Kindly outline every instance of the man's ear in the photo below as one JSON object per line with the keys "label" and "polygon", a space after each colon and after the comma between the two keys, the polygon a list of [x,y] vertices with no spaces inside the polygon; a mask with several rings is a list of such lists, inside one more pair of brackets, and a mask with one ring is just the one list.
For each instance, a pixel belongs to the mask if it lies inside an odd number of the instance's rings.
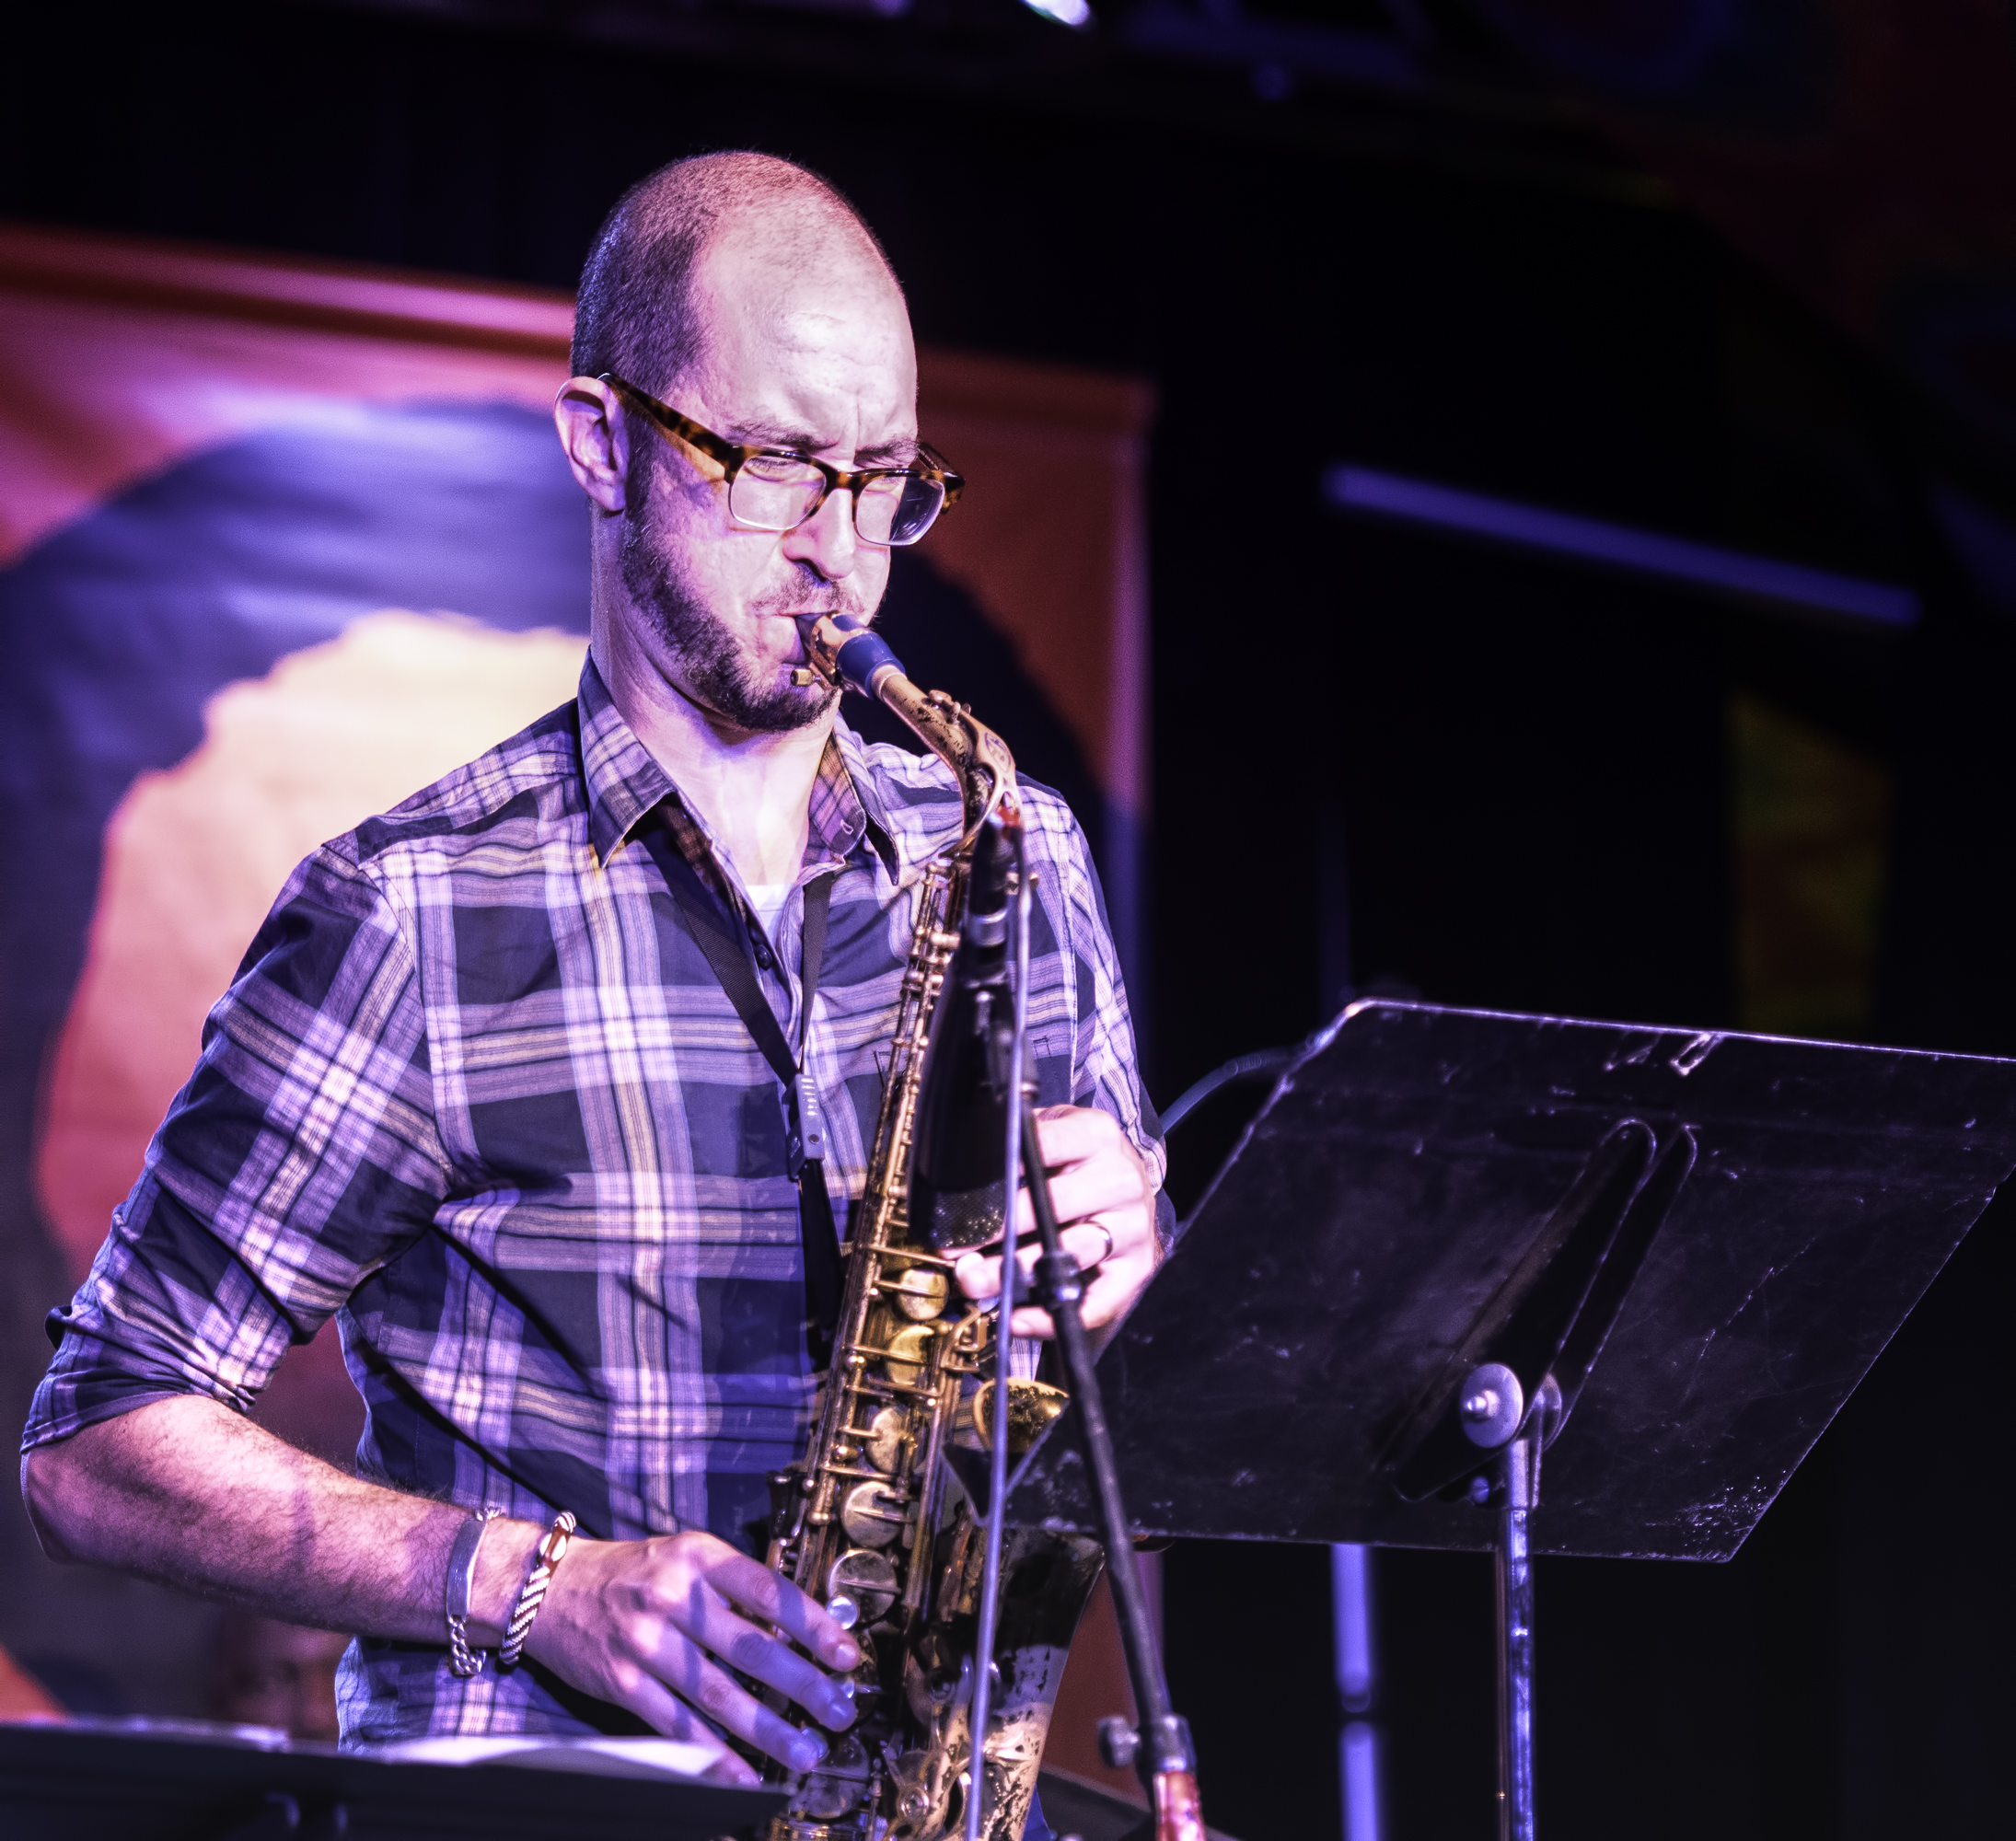
{"label": "man's ear", "polygon": [[575,376],[563,385],[555,400],[553,414],[560,439],[578,484],[600,510],[612,515],[625,510],[630,450],[629,433],[616,393],[608,385],[592,377]]}

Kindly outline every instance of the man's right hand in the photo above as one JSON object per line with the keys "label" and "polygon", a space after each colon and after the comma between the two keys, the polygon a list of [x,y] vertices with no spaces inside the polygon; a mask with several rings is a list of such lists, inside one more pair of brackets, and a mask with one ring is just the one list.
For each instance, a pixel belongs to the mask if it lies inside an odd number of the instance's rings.
{"label": "man's right hand", "polygon": [[849,1673],[861,1663],[861,1648],[828,1613],[789,1580],[710,1534],[692,1532],[638,1542],[573,1542],[527,1636],[527,1653],[574,1686],[632,1711],[661,1734],[718,1749],[713,1775],[722,1781],[754,1785],[759,1774],[721,1739],[717,1727],[800,1772],[814,1767],[826,1754],[826,1741],[792,1724],[743,1686],[731,1671],[776,1689],[833,1731],[852,1725],[856,1710],[828,1669]]}

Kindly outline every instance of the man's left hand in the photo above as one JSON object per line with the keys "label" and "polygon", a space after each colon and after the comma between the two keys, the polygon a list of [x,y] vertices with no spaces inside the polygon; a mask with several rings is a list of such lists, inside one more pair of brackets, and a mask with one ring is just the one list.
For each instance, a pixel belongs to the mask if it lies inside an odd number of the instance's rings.
{"label": "man's left hand", "polygon": [[[1111,1114],[1095,1108],[1051,1106],[1037,1111],[1038,1140],[1064,1246],[1086,1270],[1098,1261],[1098,1269],[1084,1292],[1081,1309],[1087,1329],[1102,1328],[1123,1314],[1146,1286],[1161,1257],[1155,1229],[1155,1193],[1150,1169]],[[993,1299],[1000,1291],[1001,1256],[973,1251],[959,1260],[955,1273],[963,1292],[977,1303]],[[1027,1295],[1041,1246],[1026,1189],[1017,1199],[1018,1296]],[[1050,1315],[1041,1309],[1017,1306],[1012,1326],[1015,1336],[1046,1338],[1055,1336]]]}

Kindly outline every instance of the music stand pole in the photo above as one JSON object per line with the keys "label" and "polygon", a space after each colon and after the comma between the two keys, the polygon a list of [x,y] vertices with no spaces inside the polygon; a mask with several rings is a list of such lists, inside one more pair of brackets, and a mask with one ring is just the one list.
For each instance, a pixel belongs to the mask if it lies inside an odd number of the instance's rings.
{"label": "music stand pole", "polygon": [[1494,1490],[1500,1497],[1494,1554],[1497,1605],[1499,1818],[1499,1841],[1535,1841],[1533,1725],[1534,1596],[1527,1521],[1535,1501],[1541,1442],[1537,1429],[1530,1425],[1503,1453]]}
{"label": "music stand pole", "polygon": [[1102,1723],[1101,1747],[1116,1768],[1134,1764],[1150,1797],[1152,1812],[1141,1835],[1159,1841],[1205,1841],[1192,1743],[1187,1721],[1173,1711],[1123,1499],[1094,1354],[1082,1316],[1083,1277],[1072,1255],[1063,1248],[1041,1154],[1033,1104],[1024,1094],[1021,1143],[1025,1172],[1044,1252],[1037,1264],[1037,1298],[1053,1317],[1081,1421],[1128,1671],[1140,1719],[1137,1732],[1126,1733],[1123,1721]]}

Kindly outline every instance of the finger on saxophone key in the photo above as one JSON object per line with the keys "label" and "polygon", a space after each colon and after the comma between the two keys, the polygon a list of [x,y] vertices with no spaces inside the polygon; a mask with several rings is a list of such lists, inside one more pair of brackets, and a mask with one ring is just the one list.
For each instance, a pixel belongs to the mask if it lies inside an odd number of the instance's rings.
{"label": "finger on saxophone key", "polygon": [[863,1657],[860,1647],[849,1637],[842,1635],[823,1643],[820,1650],[821,1658],[829,1667],[850,1672],[860,1666]]}

